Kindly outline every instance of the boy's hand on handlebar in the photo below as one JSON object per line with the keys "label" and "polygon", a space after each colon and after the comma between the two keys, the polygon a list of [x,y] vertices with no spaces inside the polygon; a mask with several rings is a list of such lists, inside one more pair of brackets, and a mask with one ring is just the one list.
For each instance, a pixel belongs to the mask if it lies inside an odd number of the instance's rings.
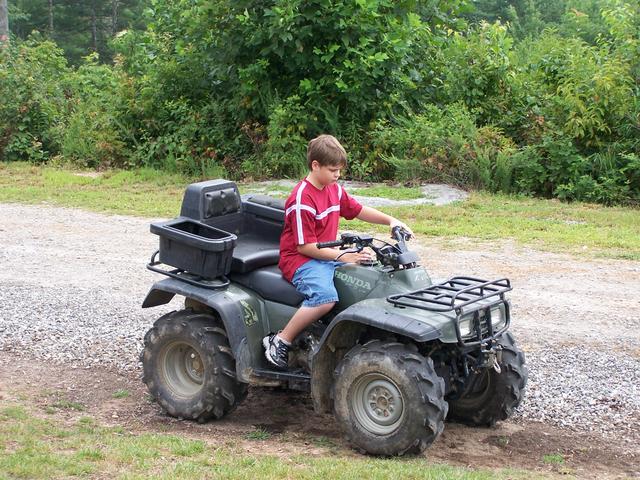
{"label": "boy's hand on handlebar", "polygon": [[361,252],[352,252],[343,254],[338,260],[339,261],[347,263],[370,263],[373,259],[372,255],[366,251]]}
{"label": "boy's hand on handlebar", "polygon": [[409,238],[414,238],[414,234],[412,230],[404,223],[396,219],[393,219],[390,224],[390,229],[392,230],[397,227],[399,227],[404,230],[409,234]]}

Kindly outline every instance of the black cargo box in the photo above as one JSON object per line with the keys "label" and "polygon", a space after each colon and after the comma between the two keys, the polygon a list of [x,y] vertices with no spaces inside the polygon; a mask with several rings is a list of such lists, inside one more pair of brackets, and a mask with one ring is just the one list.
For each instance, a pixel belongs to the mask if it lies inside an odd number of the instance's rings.
{"label": "black cargo box", "polygon": [[233,251],[237,240],[236,235],[189,218],[181,217],[175,219],[151,224],[150,231],[160,236],[159,258],[161,262],[205,278],[215,278],[229,274],[231,267]]}

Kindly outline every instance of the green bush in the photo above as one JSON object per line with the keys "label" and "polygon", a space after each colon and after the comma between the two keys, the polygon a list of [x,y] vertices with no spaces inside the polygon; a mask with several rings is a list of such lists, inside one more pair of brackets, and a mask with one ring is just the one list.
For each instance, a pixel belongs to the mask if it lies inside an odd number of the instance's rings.
{"label": "green bush", "polygon": [[536,194],[548,197],[552,196],[559,185],[567,183],[581,175],[584,171],[586,166],[586,159],[579,154],[569,138],[550,134],[544,136],[541,143],[523,147],[511,157],[512,180],[511,191],[532,195]]}
{"label": "green bush", "polygon": [[[244,163],[245,171],[251,175],[260,178],[286,177],[296,178],[304,175],[307,171],[306,154],[307,142],[306,138],[307,112],[301,104],[299,97],[293,96],[275,107],[269,117],[268,126],[266,130],[266,138],[261,145],[255,145],[256,154]],[[254,133],[258,133],[261,129],[258,123],[254,127]]]}
{"label": "green bush", "polygon": [[253,175],[299,175],[301,145],[320,133],[347,134],[355,157],[359,157],[360,142],[370,122],[388,116],[402,105],[419,105],[423,96],[419,88],[429,76],[419,73],[418,68],[425,65],[426,49],[436,35],[428,25],[444,25],[460,5],[457,0],[441,2],[437,5],[421,1],[361,0],[354,2],[308,2],[297,0],[192,2],[185,0],[174,2],[157,0],[152,3],[151,24],[146,34],[123,35],[117,43],[128,72],[139,77],[141,117],[155,128],[145,130],[144,142],[153,142],[170,133],[172,127],[150,119],[177,98],[195,109],[213,103],[224,105],[219,116],[237,132],[217,147],[233,151],[234,171],[242,164]]}
{"label": "green bush", "polygon": [[215,112],[215,108],[199,108],[192,106],[186,99],[166,100],[166,102],[153,115],[146,118],[144,122],[146,127],[138,141],[138,145],[133,156],[133,160],[136,165],[166,170],[173,173],[180,173],[205,178],[211,176],[222,176],[226,174],[225,169],[221,162],[221,155],[217,148],[214,137],[216,132],[215,128],[210,128],[212,118],[205,113]]}
{"label": "green bush", "polygon": [[507,31],[507,27],[497,23],[493,24],[481,23],[477,28],[464,35],[460,33],[454,33],[443,50],[442,55],[444,62],[442,76],[443,83],[438,96],[441,101],[446,104],[462,102],[474,113],[481,124],[495,123],[502,115],[510,113],[509,108],[512,100],[512,78],[513,70],[510,57],[513,41]]}
{"label": "green bush", "polygon": [[126,98],[125,90],[128,80],[119,68],[99,64],[96,54],[85,58],[84,63],[74,72],[69,74],[69,82],[75,94],[69,99],[70,111],[66,123],[60,128],[61,152],[65,161],[80,166],[104,169],[110,167],[129,167],[133,165],[130,159],[131,151],[127,142],[131,134],[128,128],[124,125],[121,112],[126,109],[124,102]]}
{"label": "green bush", "polygon": [[41,41],[35,36],[25,42],[12,44],[9,48],[0,51],[0,135],[0,160],[23,160],[40,163],[47,161],[51,155],[57,154],[59,150],[59,140],[56,131],[65,120],[68,113],[67,96],[69,92],[66,80],[70,71],[62,52],[53,42]]}
{"label": "green bush", "polygon": [[540,144],[523,147],[510,158],[511,182],[506,191],[560,198],[569,201],[583,201],[610,204],[637,202],[640,198],[640,159],[636,154],[620,152],[613,150],[594,154],[588,157],[581,155],[568,137],[548,135],[544,137]]}
{"label": "green bush", "polygon": [[506,157],[513,149],[513,143],[494,127],[477,128],[475,118],[463,104],[454,104],[441,109],[435,106],[428,106],[422,114],[396,119],[395,126],[387,122],[380,123],[371,134],[371,139],[377,172],[380,177],[387,175],[401,181],[436,180],[464,186],[495,189],[504,182],[503,176],[508,175],[502,166]]}

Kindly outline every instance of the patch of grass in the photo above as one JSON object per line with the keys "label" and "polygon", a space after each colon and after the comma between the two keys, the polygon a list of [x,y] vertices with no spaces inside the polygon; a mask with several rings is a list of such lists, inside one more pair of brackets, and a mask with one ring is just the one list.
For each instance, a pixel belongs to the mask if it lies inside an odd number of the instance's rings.
{"label": "patch of grass", "polygon": [[94,448],[83,448],[75,453],[76,457],[82,460],[87,460],[94,461],[103,460],[105,459],[105,455],[100,449]]}
{"label": "patch of grass", "polygon": [[565,460],[563,456],[564,455],[559,454],[555,453],[557,454],[547,454],[543,456],[543,462],[547,464],[561,465],[564,464]]}
{"label": "patch of grass", "polygon": [[249,440],[266,440],[270,438],[271,437],[271,433],[265,429],[261,427],[257,427],[252,431],[245,434],[245,438]]}
{"label": "patch of grass", "polygon": [[[467,201],[443,206],[424,205],[386,208],[386,212],[408,224],[421,241],[428,243],[430,237],[441,239],[465,238],[485,242],[507,239],[542,250],[600,257],[640,260],[640,210],[628,207],[607,207],[598,205],[577,203],[567,204],[558,201],[481,193],[472,193]],[[341,228],[347,230],[388,232],[388,228],[375,226],[357,221],[341,222]]]}
{"label": "patch of grass", "polygon": [[[514,196],[474,193],[465,201],[443,206],[425,205],[381,208],[386,212],[406,222],[422,241],[430,242],[429,236],[441,241],[460,237],[484,242],[512,239],[521,244],[544,250],[600,257],[640,260],[640,209],[627,207],[606,207],[598,205],[577,203],[568,204],[557,201]],[[81,176],[89,173],[35,166],[24,163],[0,163],[0,202],[46,203],[105,212],[159,218],[171,218],[178,215],[185,187],[190,183],[197,180],[148,169],[132,171],[107,171],[97,177]],[[386,228],[374,226],[357,221],[343,222],[341,227],[346,230],[386,232]],[[386,196],[401,195],[413,190],[376,185],[379,194]],[[360,193],[370,195],[373,190],[361,189]]]}
{"label": "patch of grass", "polygon": [[80,176],[86,172],[36,166],[24,163],[0,163],[0,202],[20,202],[33,204],[48,203],[61,206],[83,208],[100,212],[155,217],[175,217],[179,211],[185,187],[192,181],[179,175],[173,175],[149,169],[130,171],[108,171],[96,177]]}
{"label": "patch of grass", "polygon": [[394,200],[411,200],[425,197],[424,196],[420,187],[407,187],[383,185],[378,185],[374,186],[371,186],[359,188],[353,188],[349,190],[349,193],[363,196],[372,197],[386,198]]}
{"label": "patch of grass", "polygon": [[130,396],[130,392],[128,390],[124,389],[118,389],[120,390],[116,390],[112,395],[112,397],[118,399],[127,398]]}
{"label": "patch of grass", "polygon": [[23,407],[19,406],[8,406],[0,409],[0,420],[23,420],[27,418],[27,415]]}
{"label": "patch of grass", "polygon": [[[140,479],[144,478],[167,479],[219,478],[232,479],[262,478],[267,479],[295,478],[300,479],[332,478],[341,479],[367,479],[412,478],[452,480],[526,479],[539,477],[533,472],[505,470],[501,471],[474,470],[430,463],[422,457],[406,459],[379,459],[363,456],[333,454],[325,457],[305,455],[295,455],[282,458],[268,455],[248,454],[230,444],[218,442],[214,439],[212,444],[180,436],[154,433],[133,434],[123,433],[122,429],[100,426],[88,417],[80,417],[75,426],[51,419],[45,420],[32,416],[28,409],[21,408],[19,418],[4,417],[0,424],[0,439],[11,438],[11,448],[0,449],[0,478],[18,478],[41,479],[76,477]],[[4,412],[15,406],[3,405],[0,399],[0,411]],[[87,425],[93,425],[95,429],[86,429]]]}
{"label": "patch of grass", "polygon": [[241,194],[248,193],[252,193],[268,195],[273,197],[282,198],[287,198],[291,191],[291,187],[286,186],[277,184],[251,183],[238,183],[238,187]]}
{"label": "patch of grass", "polygon": [[57,409],[67,410],[84,411],[85,407],[82,403],[72,401],[64,400],[58,400],[50,406]]}

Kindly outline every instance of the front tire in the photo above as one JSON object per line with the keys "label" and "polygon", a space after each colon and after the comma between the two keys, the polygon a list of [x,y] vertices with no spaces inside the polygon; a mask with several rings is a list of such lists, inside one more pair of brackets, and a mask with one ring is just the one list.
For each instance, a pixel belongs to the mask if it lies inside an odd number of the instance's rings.
{"label": "front tire", "polygon": [[204,422],[213,418],[219,419],[230,412],[246,397],[247,385],[236,381],[235,360],[230,348],[226,333],[220,321],[212,314],[183,310],[170,313],[158,319],[145,336],[145,344],[142,356],[143,368],[143,379],[150,393],[170,416]]}
{"label": "front tire", "polygon": [[393,342],[384,342],[373,340],[363,345],[357,345],[346,354],[334,372],[334,387],[333,392],[335,416],[349,439],[357,448],[374,455],[401,455],[407,453],[420,453],[438,437],[443,429],[448,406],[444,398],[444,381],[435,372],[432,360],[421,356],[415,347]]}
{"label": "front tire", "polygon": [[469,388],[462,395],[460,399],[449,402],[450,408],[449,419],[473,426],[492,426],[498,421],[504,420],[510,417],[515,409],[522,401],[528,377],[524,354],[516,345],[515,339],[511,333],[507,331],[498,342],[502,347],[502,358],[499,363],[500,373],[491,368],[474,375]]}

